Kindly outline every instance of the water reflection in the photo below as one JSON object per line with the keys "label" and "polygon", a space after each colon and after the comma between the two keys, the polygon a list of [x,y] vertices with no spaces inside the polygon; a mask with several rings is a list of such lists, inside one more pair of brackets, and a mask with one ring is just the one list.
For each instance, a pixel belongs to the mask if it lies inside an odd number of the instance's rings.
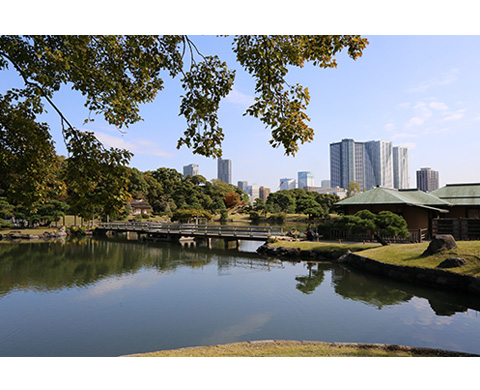
{"label": "water reflection", "polygon": [[306,276],[298,276],[294,279],[299,282],[296,286],[298,290],[305,294],[310,294],[319,286],[320,286],[324,279],[324,268],[329,268],[331,267],[321,263],[307,263],[308,275]]}
{"label": "water reflection", "polygon": [[476,297],[465,294],[439,290],[396,281],[355,270],[351,270],[337,264],[323,263],[307,263],[308,274],[294,277],[299,282],[295,287],[304,294],[312,294],[324,281],[326,269],[332,271],[332,284],[336,293],[344,298],[360,302],[381,309],[387,306],[397,305],[408,302],[414,297],[425,298],[428,302],[430,307],[437,316],[452,316],[458,313],[463,313],[471,309],[480,312],[480,300]]}
{"label": "water reflection", "polygon": [[219,273],[226,272],[231,268],[268,269],[282,266],[280,262],[263,259],[254,253],[233,253],[200,247],[192,248],[183,248],[177,244],[157,243],[148,243],[110,239],[73,238],[66,242],[18,243],[1,243],[0,248],[0,298],[13,290],[51,291],[75,287],[84,287],[95,284],[100,280],[109,277],[135,273],[143,268],[152,268],[161,273],[172,272],[178,267],[202,268],[214,261],[218,262]]}
{"label": "water reflection", "polygon": [[[37,243],[12,243],[0,245],[0,298],[15,290],[54,291],[67,288],[92,286],[102,280],[113,276],[132,275],[142,269],[154,269],[160,273],[172,273],[179,267],[188,267],[194,269],[200,269],[212,263],[216,265],[218,275],[226,275],[235,269],[266,271],[284,268],[285,264],[280,260],[265,259],[253,253],[218,250],[203,247],[183,248],[178,245],[162,243],[140,243],[132,241],[105,239],[72,239],[64,243],[55,242]],[[441,291],[393,281],[369,274],[351,270],[335,264],[327,263],[305,263],[305,273],[295,276],[296,289],[303,294],[312,295],[325,280],[326,271],[331,273],[331,282],[336,294],[348,299],[381,309],[387,306],[399,305],[410,301],[414,296],[426,299],[434,313],[439,316],[450,316],[473,309],[480,312],[480,301],[467,295]]]}

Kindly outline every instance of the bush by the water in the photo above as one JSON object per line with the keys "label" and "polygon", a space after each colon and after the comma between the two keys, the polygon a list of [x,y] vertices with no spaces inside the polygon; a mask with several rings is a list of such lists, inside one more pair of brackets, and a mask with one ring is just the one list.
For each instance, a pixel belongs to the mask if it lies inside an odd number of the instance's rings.
{"label": "bush by the water", "polygon": [[268,217],[268,221],[276,223],[284,223],[288,214],[282,212],[280,213],[276,213],[272,214]]}

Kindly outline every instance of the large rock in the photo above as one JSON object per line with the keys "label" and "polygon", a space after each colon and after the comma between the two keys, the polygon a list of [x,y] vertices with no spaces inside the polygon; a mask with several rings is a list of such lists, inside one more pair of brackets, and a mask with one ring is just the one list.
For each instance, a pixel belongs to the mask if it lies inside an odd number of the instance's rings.
{"label": "large rock", "polygon": [[446,259],[437,266],[437,268],[453,268],[462,266],[468,263],[467,262],[465,259],[457,257],[452,257]]}
{"label": "large rock", "polygon": [[456,242],[453,236],[447,234],[445,235],[436,235],[430,243],[428,247],[422,254],[423,257],[431,255],[444,251],[446,251],[457,248]]}

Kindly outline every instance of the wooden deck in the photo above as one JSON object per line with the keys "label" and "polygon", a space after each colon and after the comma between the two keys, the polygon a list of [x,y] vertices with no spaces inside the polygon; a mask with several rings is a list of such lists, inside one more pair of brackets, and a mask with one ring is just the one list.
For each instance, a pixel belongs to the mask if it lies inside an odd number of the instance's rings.
{"label": "wooden deck", "polygon": [[188,224],[154,223],[152,222],[112,222],[108,223],[102,223],[98,225],[97,230],[108,232],[135,232],[139,234],[144,234],[156,236],[170,236],[173,238],[190,237],[195,238],[219,238],[227,240],[244,240],[265,241],[272,236],[284,236],[283,227],[269,226],[259,227],[261,226],[244,226],[222,225]]}

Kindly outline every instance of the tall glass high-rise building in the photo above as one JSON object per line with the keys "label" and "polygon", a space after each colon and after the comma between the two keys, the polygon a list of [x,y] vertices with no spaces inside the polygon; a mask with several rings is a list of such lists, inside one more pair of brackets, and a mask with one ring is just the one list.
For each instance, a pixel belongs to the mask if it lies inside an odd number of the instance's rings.
{"label": "tall glass high-rise building", "polygon": [[408,151],[408,147],[395,146],[397,147],[393,147],[393,171],[394,175],[393,180],[394,180],[393,187],[399,189],[406,189],[410,188],[409,164]]}
{"label": "tall glass high-rise building", "polygon": [[[356,142],[352,139],[343,139],[342,141],[330,144],[330,154],[331,186],[336,187],[347,188],[351,182],[357,182],[362,190],[368,190],[378,186],[390,188],[394,188],[394,169],[393,152],[393,147],[391,142],[381,140],[377,141],[360,142]],[[408,168],[408,150],[406,156],[406,164]]]}
{"label": "tall glass high-rise building", "polygon": [[298,180],[297,182],[298,188],[303,189],[307,187],[314,187],[314,176],[311,172],[307,172],[303,171],[305,172],[298,172]]}
{"label": "tall glass high-rise building", "polygon": [[185,178],[189,175],[190,175],[194,176],[199,174],[199,166],[196,164],[190,164],[188,165],[183,167],[183,174]]}
{"label": "tall glass high-rise building", "polygon": [[422,191],[426,192],[430,192],[435,190],[439,188],[439,175],[438,171],[431,170],[430,168],[422,168],[416,171],[417,188]]}
{"label": "tall glass high-rise building", "polygon": [[217,167],[217,178],[222,181],[228,184],[231,184],[232,180],[232,164],[231,160],[227,159],[218,158]]}
{"label": "tall glass high-rise building", "polygon": [[282,190],[286,190],[295,189],[296,187],[296,180],[292,178],[284,178],[280,179],[280,184],[279,189]]}

